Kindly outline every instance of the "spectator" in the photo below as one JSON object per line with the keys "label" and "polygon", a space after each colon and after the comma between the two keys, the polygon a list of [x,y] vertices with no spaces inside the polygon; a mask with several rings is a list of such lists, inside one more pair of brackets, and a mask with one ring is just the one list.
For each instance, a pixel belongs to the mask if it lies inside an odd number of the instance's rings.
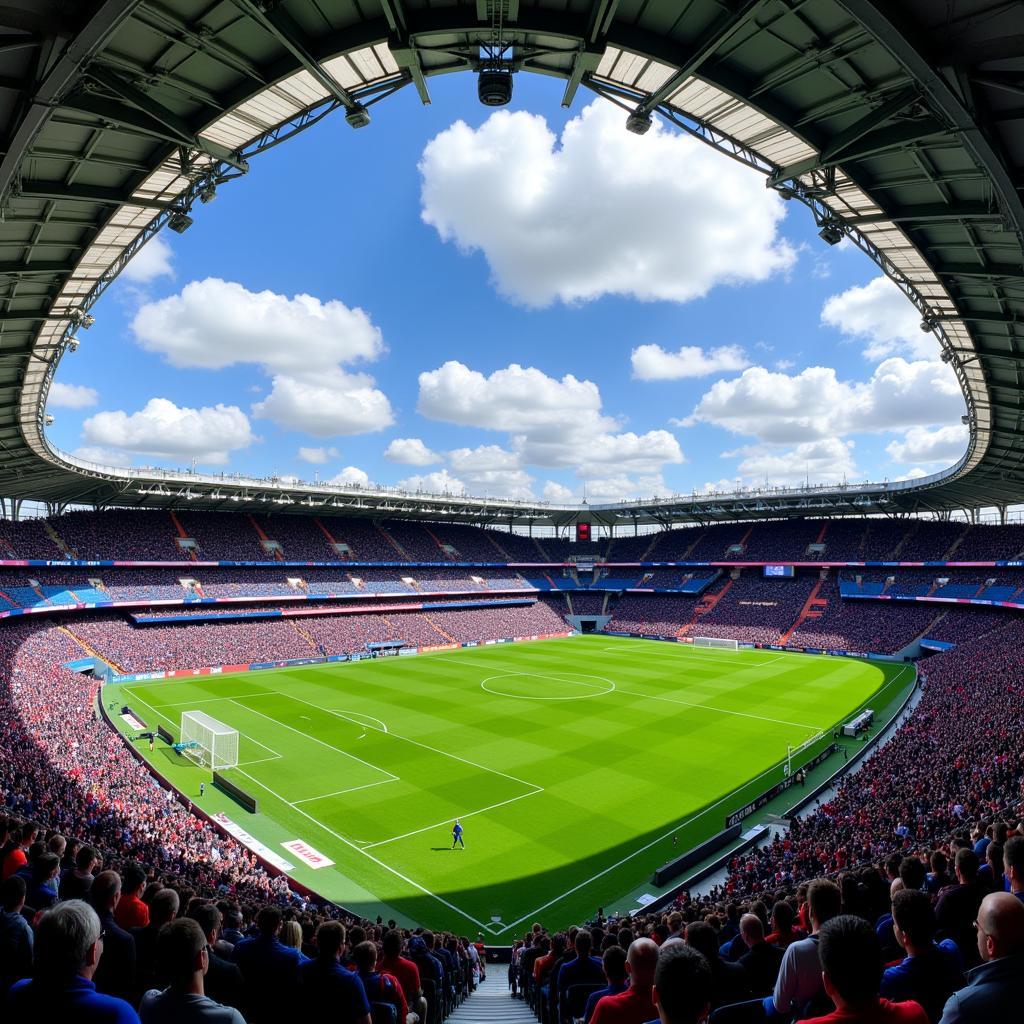
{"label": "spectator", "polygon": [[956,884],[948,886],[940,892],[936,905],[936,917],[940,936],[952,938],[963,954],[965,963],[972,965],[978,963],[973,925],[984,893],[977,879],[978,869],[978,858],[972,849],[962,848],[957,851],[955,858]]}
{"label": "spectator", "polygon": [[274,906],[265,906],[259,912],[256,919],[257,935],[244,939],[234,947],[234,959],[241,971],[246,988],[246,1016],[256,1024],[276,1021],[291,1012],[298,984],[298,972],[302,957],[298,950],[282,944],[279,939],[283,919],[281,910]]}
{"label": "spectator", "polygon": [[620,945],[612,945],[604,951],[602,958],[602,968],[606,983],[605,987],[590,994],[584,1009],[583,1019],[585,1024],[589,1024],[598,1001],[605,996],[617,995],[627,989],[627,952]]}
{"label": "spectator", "polygon": [[59,869],[59,858],[55,853],[45,852],[37,856],[31,863],[31,884],[26,896],[26,903],[35,911],[47,910],[58,901],[57,889]]}
{"label": "spectator", "polygon": [[841,912],[840,890],[832,881],[818,878],[807,887],[807,910],[811,931],[810,938],[792,944],[786,949],[772,996],[765,998],[764,1006],[769,1015],[778,1014],[787,1016],[800,1010],[823,994],[823,983],[818,948],[818,933],[822,926]]}
{"label": "spectator", "polygon": [[36,935],[33,978],[18,981],[8,992],[5,1008],[7,1020],[58,1022],[66,1021],[72,1024],[139,1024],[139,1018],[130,1005],[122,999],[99,993],[92,979],[103,954],[104,943],[100,921],[95,911],[82,901],[70,900],[59,904],[42,915]]}
{"label": "spectator", "polygon": [[0,904],[2,908],[0,915],[0,993],[5,993],[14,982],[29,975],[32,969],[33,933],[22,912],[25,906],[26,886],[23,878],[14,875],[0,883]]}
{"label": "spectator", "polygon": [[36,840],[40,826],[31,821],[25,823],[16,835],[12,833],[13,845],[5,857],[2,864],[2,879],[6,879],[24,867],[28,861],[27,851]]}
{"label": "spectator", "polygon": [[824,924],[820,930],[819,951],[825,991],[836,1007],[832,1013],[809,1019],[805,1024],[927,1024],[928,1018],[921,1006],[913,1001],[894,1003],[879,996],[881,973],[881,951],[877,936],[869,924],[860,918],[847,915],[836,917]]}
{"label": "spectator", "polygon": [[796,916],[792,906],[784,900],[778,900],[772,908],[771,921],[772,930],[766,938],[767,942],[784,950],[794,942],[799,941],[807,937],[805,932],[794,926]]}
{"label": "spectator", "polygon": [[371,1013],[363,983],[357,975],[341,966],[340,955],[345,943],[346,929],[338,922],[327,922],[320,925],[316,933],[317,957],[301,965],[299,970],[300,982],[297,1004],[299,1012],[296,1016],[307,1021],[330,1021],[336,1024],[371,1024]]}
{"label": "spectator", "polygon": [[653,998],[660,1024],[695,1024],[706,1019],[710,1009],[712,980],[710,968],[706,960],[694,947],[682,942],[669,942],[661,949],[658,956],[654,980]]}
{"label": "spectator", "polygon": [[928,895],[920,892],[902,891],[897,893],[892,902],[895,938],[907,955],[901,962],[888,968],[883,972],[880,995],[894,1001],[914,1000],[922,1006],[932,1024],[938,1021],[949,995],[963,983],[962,958],[955,944],[947,938],[937,945],[934,940],[936,925],[934,912]]}
{"label": "spectator", "polygon": [[552,982],[552,1004],[558,1009],[557,1020],[565,1020],[567,1015],[566,993],[571,986],[582,984],[600,984],[603,980],[603,971],[601,961],[592,955],[593,941],[591,933],[587,929],[582,929],[575,935],[574,946],[576,957],[562,964]]}
{"label": "spectator", "polygon": [[280,935],[281,942],[285,946],[297,950],[301,957],[302,935],[302,928],[298,921],[294,920],[288,920],[283,922]]}
{"label": "spectator", "polygon": [[[653,989],[656,969],[659,962],[659,947],[649,938],[638,938],[631,943],[627,952],[627,970],[630,980],[629,987],[619,994],[607,995],[597,1001],[590,1020],[592,1024],[642,1024],[653,1019],[658,1013],[653,1000]],[[674,941],[673,946],[682,944]]]}
{"label": "spectator", "polygon": [[397,1024],[403,1024],[408,1014],[408,1007],[400,984],[395,976],[376,970],[377,950],[373,942],[365,941],[358,944],[352,952],[357,974],[370,1003],[384,1003],[394,1007]]}
{"label": "spectator", "polygon": [[995,1021],[1009,1021],[1019,1016],[1024,997],[1024,906],[1014,895],[1007,893],[994,893],[985,897],[978,911],[977,944],[982,964],[968,972],[966,986],[951,995],[943,1010],[940,1024],[988,1024]]}
{"label": "spectator", "polygon": [[783,950],[766,942],[764,936],[764,927],[760,918],[754,914],[744,914],[740,921],[740,934],[747,950],[739,959],[738,963],[742,967],[750,994],[755,997],[762,997],[772,994],[784,954]]}
{"label": "spectator", "polygon": [[163,925],[157,940],[158,970],[170,979],[169,986],[162,991],[150,990],[144,995],[140,1005],[139,1016],[143,1024],[191,1024],[197,1022],[212,1024],[246,1024],[243,1017],[235,1008],[219,1005],[204,993],[204,978],[208,968],[208,950],[206,937],[198,923],[188,917]]}
{"label": "spectator", "polygon": [[200,903],[191,907],[188,916],[198,923],[207,939],[208,968],[204,980],[204,991],[215,1002],[241,1010],[244,1002],[242,975],[237,965],[218,954],[217,949],[219,931],[223,919],[220,909],[211,903]]}
{"label": "spectator", "polygon": [[426,1021],[428,1009],[426,1001],[423,995],[419,970],[414,962],[402,956],[402,934],[393,928],[384,933],[381,945],[381,954],[377,967],[379,971],[390,974],[398,979],[409,1008],[418,1015],[421,1021]]}
{"label": "spectator", "polygon": [[144,927],[149,923],[149,907],[140,899],[147,882],[147,872],[137,862],[129,862],[122,868],[122,893],[115,912],[115,920],[120,927],[127,931]]}
{"label": "spectator", "polygon": [[747,986],[745,970],[738,964],[726,961],[721,958],[717,938],[711,926],[704,922],[693,922],[686,927],[686,942],[697,950],[706,958],[711,974],[711,1004],[713,1008],[748,998],[750,994]]}
{"label": "spectator", "polygon": [[158,973],[157,946],[157,938],[161,928],[176,918],[179,908],[179,895],[174,889],[164,888],[154,895],[149,911],[149,924],[145,927],[133,929],[132,934],[136,950],[136,990],[139,1000],[148,989],[165,987],[169,979]]}
{"label": "spectator", "polygon": [[103,957],[94,974],[94,980],[98,991],[130,1001],[134,994],[136,967],[136,957],[134,940],[130,934],[117,925],[114,915],[121,893],[121,879],[116,872],[107,870],[97,875],[91,888],[89,901],[98,915],[103,931]]}
{"label": "spectator", "polygon": [[100,863],[97,851],[92,846],[84,845],[79,848],[75,860],[74,867],[65,869],[61,876],[58,890],[60,900],[79,899],[87,899],[93,882],[93,873]]}
{"label": "spectator", "polygon": [[1007,839],[1003,849],[1004,872],[1011,892],[1020,900],[1024,901],[1024,835],[1017,835]]}

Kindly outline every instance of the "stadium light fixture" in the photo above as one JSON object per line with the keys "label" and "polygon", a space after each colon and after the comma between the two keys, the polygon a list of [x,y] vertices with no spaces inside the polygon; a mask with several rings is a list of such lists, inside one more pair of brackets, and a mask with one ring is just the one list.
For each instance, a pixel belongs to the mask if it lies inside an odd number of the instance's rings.
{"label": "stadium light fixture", "polygon": [[969,426],[971,421],[969,414],[963,414],[961,417],[961,421],[962,425]]}
{"label": "stadium light fixture", "polygon": [[44,418],[44,424],[48,427],[53,425],[54,421],[54,415],[47,414]]}
{"label": "stadium light fixture", "polygon": [[645,111],[638,110],[630,113],[627,117],[625,126],[629,132],[640,136],[644,135],[650,130],[652,123],[652,119],[650,113]]}
{"label": "stadium light fixture", "polygon": [[824,222],[819,231],[819,236],[828,244],[834,246],[843,240],[845,233],[841,224],[837,220],[829,219]]}
{"label": "stadium light fixture", "polygon": [[167,222],[167,226],[173,231],[179,234],[183,234],[194,222],[193,218],[183,211],[178,210],[171,214]]}
{"label": "stadium light fixture", "polygon": [[953,362],[954,358],[955,358],[953,352],[947,349],[942,352],[940,357],[942,362],[947,364]]}
{"label": "stadium light fixture", "polygon": [[87,329],[91,328],[95,322],[95,317],[88,313],[80,307],[76,307],[69,310],[68,317],[75,326]]}
{"label": "stadium light fixture", "polygon": [[369,125],[371,121],[370,113],[363,104],[358,103],[347,109],[345,116],[346,121],[350,127],[357,129],[365,127]]}
{"label": "stadium light fixture", "polygon": [[920,322],[920,328],[922,332],[927,333],[933,332],[937,326],[937,321],[932,318],[926,317]]}
{"label": "stadium light fixture", "polygon": [[483,66],[480,71],[478,79],[478,97],[481,103],[487,106],[494,107],[507,105],[511,100],[513,92],[512,70],[502,62]]}
{"label": "stadium light fixture", "polygon": [[68,339],[67,346],[71,352],[75,352],[78,350],[80,342],[77,336],[72,336]]}
{"label": "stadium light fixture", "polygon": [[213,201],[216,197],[216,185],[213,180],[207,179],[199,193],[199,199],[204,205]]}

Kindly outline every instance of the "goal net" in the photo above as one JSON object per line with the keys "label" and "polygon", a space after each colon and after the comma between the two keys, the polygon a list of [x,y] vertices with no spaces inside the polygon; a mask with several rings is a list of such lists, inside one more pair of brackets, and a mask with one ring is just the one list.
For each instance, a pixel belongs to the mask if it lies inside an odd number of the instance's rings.
{"label": "goal net", "polygon": [[694,636],[693,641],[693,647],[720,649],[738,651],[738,641],[734,639],[730,639]]}
{"label": "goal net", "polygon": [[194,760],[214,770],[222,770],[238,766],[238,731],[200,711],[188,711],[181,714],[180,741],[183,746],[182,753]]}

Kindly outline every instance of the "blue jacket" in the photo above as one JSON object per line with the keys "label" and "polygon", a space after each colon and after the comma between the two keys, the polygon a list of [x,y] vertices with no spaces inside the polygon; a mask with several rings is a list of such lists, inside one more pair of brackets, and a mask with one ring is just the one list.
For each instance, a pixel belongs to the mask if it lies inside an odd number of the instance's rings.
{"label": "blue jacket", "polygon": [[292,1011],[299,984],[299,968],[304,959],[298,950],[284,945],[274,936],[257,935],[243,940],[234,947],[233,958],[240,969],[246,987],[245,996],[247,1003],[245,1017],[250,1022],[276,1021],[287,1017]]}
{"label": "blue jacket", "polygon": [[43,982],[26,979],[16,982],[7,993],[4,1018],[13,1021],[27,1020],[66,1021],[76,1024],[139,1024],[139,1017],[129,1003],[119,998],[98,993],[93,982],[76,975],[63,986],[56,985],[50,980]]}
{"label": "blue jacket", "polygon": [[951,995],[945,1005],[940,1024],[981,1024],[1018,1019],[1024,994],[1024,953],[1001,958],[981,965],[967,972],[968,984]]}

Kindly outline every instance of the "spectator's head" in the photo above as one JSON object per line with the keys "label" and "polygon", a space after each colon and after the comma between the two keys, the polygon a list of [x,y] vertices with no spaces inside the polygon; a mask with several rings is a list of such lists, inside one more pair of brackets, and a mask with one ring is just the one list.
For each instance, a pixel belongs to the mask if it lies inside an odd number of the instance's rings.
{"label": "spectator's head", "polygon": [[223,918],[220,910],[213,903],[203,903],[192,906],[189,910],[188,916],[199,924],[209,946],[214,946],[221,928]]}
{"label": "spectator's head", "polygon": [[58,904],[43,914],[37,926],[34,949],[34,977],[67,984],[77,974],[91,980],[102,954],[101,924],[96,911],[82,900],[70,900]]}
{"label": "spectator's head", "polygon": [[928,948],[932,941],[936,928],[935,914],[929,897],[923,892],[905,890],[896,894],[892,902],[892,910],[895,937],[899,945],[910,955],[914,955]]}
{"label": "spectator's head", "polygon": [[582,929],[576,934],[574,942],[574,947],[578,957],[583,958],[589,957],[593,946],[593,939],[591,934],[588,930]]}
{"label": "spectator's head", "polygon": [[40,828],[39,824],[33,821],[28,821],[22,826],[21,845],[24,847],[30,847],[38,838]]}
{"label": "spectator's head", "polygon": [[377,950],[375,944],[370,941],[364,941],[355,946],[352,952],[352,958],[358,972],[362,974],[368,974],[373,972],[376,964],[377,956]]}
{"label": "spectator's head", "polygon": [[397,929],[389,929],[384,935],[382,939],[382,952],[384,956],[391,958],[400,956],[403,942],[402,935]]}
{"label": "spectator's head", "polygon": [[627,971],[629,975],[631,987],[635,989],[649,990],[654,981],[655,970],[658,962],[659,946],[650,938],[639,938],[632,942],[627,952]]}
{"label": "spectator's head", "polygon": [[945,854],[939,850],[931,852],[930,859],[931,872],[936,875],[942,875],[946,873],[948,863]]}
{"label": "spectator's head", "polygon": [[55,853],[46,852],[39,855],[32,863],[32,872],[33,882],[38,885],[48,882],[58,874],[60,865],[59,857]]}
{"label": "spectator's head", "polygon": [[634,939],[634,934],[632,929],[628,927],[623,927],[618,930],[617,937],[618,945],[627,950]]}
{"label": "spectator's head", "polygon": [[1024,952],[1024,904],[1012,893],[998,892],[987,895],[982,902],[977,915],[977,929],[978,949],[983,961],[989,961]]}
{"label": "spectator's head", "polygon": [[321,960],[334,961],[338,960],[345,943],[346,934],[344,926],[340,922],[330,921],[320,925],[316,933],[317,954]]}
{"label": "spectator's head", "polygon": [[202,993],[202,979],[208,970],[209,962],[206,936],[198,923],[190,918],[180,918],[165,925],[157,935],[156,956],[161,974],[168,979],[173,989],[186,990],[198,986],[198,991]]}
{"label": "spectator's head", "polygon": [[59,833],[51,836],[47,842],[47,850],[57,855],[59,859],[63,857],[67,846],[67,841],[65,837]]}
{"label": "spectator's head", "polygon": [[711,963],[718,959],[718,949],[719,945],[717,936],[713,928],[707,923],[700,921],[687,924],[685,942],[698,951]]}
{"label": "spectator's head", "polygon": [[290,920],[285,922],[282,926],[280,937],[282,944],[291,948],[300,949],[302,944],[302,932],[301,925],[296,920]]}
{"label": "spectator's head", "polygon": [[25,904],[27,888],[24,879],[17,875],[10,875],[0,886],[0,904],[6,913],[20,913]]}
{"label": "spectator's head", "polygon": [[970,884],[976,881],[978,873],[979,863],[978,857],[971,848],[963,848],[958,850],[955,856],[955,871],[959,884]]}
{"label": "spectator's head", "polygon": [[269,905],[261,908],[256,917],[256,926],[261,935],[265,937],[275,936],[280,932],[283,919],[281,910],[275,906]]}
{"label": "spectator's head", "polygon": [[138,896],[144,888],[147,880],[147,872],[137,862],[128,862],[122,872],[122,891],[125,895]]}
{"label": "spectator's head", "polygon": [[795,918],[795,913],[791,905],[783,899],[774,904],[772,911],[772,926],[774,930],[782,934],[787,934],[792,930]]}
{"label": "spectator's head", "polygon": [[839,887],[828,879],[817,879],[809,884],[807,892],[808,912],[813,932],[819,931],[826,922],[839,915],[841,911],[841,895]]}
{"label": "spectator's head", "polygon": [[154,895],[149,905],[150,915],[150,925],[156,929],[173,920],[178,914],[180,907],[180,899],[177,891],[169,888],[162,888]]}
{"label": "spectator's head", "polygon": [[622,984],[625,980],[627,972],[626,968],[627,952],[619,946],[615,945],[605,950],[602,957],[602,965],[604,974],[609,984]]}
{"label": "spectator's head", "polygon": [[711,971],[707,959],[691,945],[681,942],[670,942],[663,947],[658,956],[654,979],[653,1000],[657,1008],[661,1024],[694,1024],[705,1019],[710,1009],[711,991]]}
{"label": "spectator's head", "polygon": [[101,917],[114,911],[120,899],[121,893],[121,878],[115,871],[107,870],[99,873],[95,878],[89,891],[89,901]]}
{"label": "spectator's head", "polygon": [[906,889],[915,890],[922,889],[926,880],[927,870],[925,863],[918,856],[907,856],[900,862],[899,875]]}
{"label": "spectator's head", "polygon": [[750,948],[764,941],[764,927],[760,918],[755,914],[751,913],[742,915],[740,922],[740,933],[743,941],[748,948]]}
{"label": "spectator's head", "polygon": [[1005,872],[1004,865],[1004,844],[997,842],[992,842],[986,847],[985,856],[993,878],[997,880],[1003,876]]}
{"label": "spectator's head", "polygon": [[1009,882],[1011,891],[1015,893],[1024,891],[1024,836],[1014,836],[1006,841],[1003,848],[1004,872]]}
{"label": "spectator's head", "polygon": [[75,867],[82,873],[91,873],[99,863],[99,857],[95,848],[89,845],[84,845],[79,848],[75,858]]}
{"label": "spectator's head", "polygon": [[879,940],[871,926],[861,918],[850,915],[836,916],[821,927],[819,941],[819,957],[822,967],[825,991],[839,1010],[857,1010],[874,1005],[878,996],[882,971],[882,958]]}

